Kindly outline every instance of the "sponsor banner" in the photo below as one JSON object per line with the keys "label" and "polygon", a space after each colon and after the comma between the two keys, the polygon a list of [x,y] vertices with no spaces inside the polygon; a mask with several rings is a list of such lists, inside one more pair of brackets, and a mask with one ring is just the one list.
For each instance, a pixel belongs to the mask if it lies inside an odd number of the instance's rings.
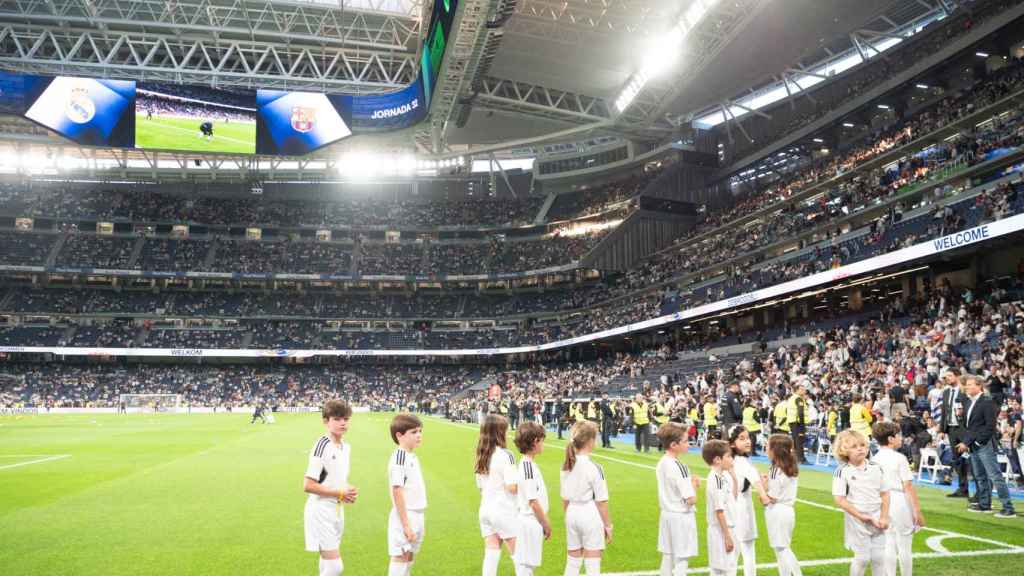
{"label": "sponsor banner", "polygon": [[186,356],[209,357],[273,357],[306,358],[314,356],[437,356],[450,357],[517,354],[556,349],[691,319],[756,302],[902,264],[1024,230],[1024,213],[1015,216],[938,238],[838,268],[671,314],[582,336],[536,345],[500,348],[429,350],[301,350],[279,349],[274,350],[103,348],[0,346],[0,353],[49,353],[74,356],[105,355],[114,356]]}

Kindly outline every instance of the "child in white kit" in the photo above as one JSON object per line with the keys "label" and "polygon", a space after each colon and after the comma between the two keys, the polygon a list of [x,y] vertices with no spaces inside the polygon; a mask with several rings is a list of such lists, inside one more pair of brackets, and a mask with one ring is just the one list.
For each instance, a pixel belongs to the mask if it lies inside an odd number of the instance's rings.
{"label": "child in white kit", "polygon": [[339,549],[344,527],[344,516],[342,505],[355,503],[359,490],[347,483],[350,466],[350,445],[342,439],[347,431],[352,410],[348,403],[335,398],[326,402],[322,410],[322,418],[327,432],[313,444],[304,478],[304,490],[309,496],[305,505],[304,516],[305,543],[307,551],[320,553],[318,576],[338,576],[344,571]]}
{"label": "child in white kit", "polygon": [[659,427],[656,434],[665,453],[658,463],[656,470],[660,511],[658,541],[658,550],[662,555],[660,576],[683,576],[687,573],[689,559],[698,554],[698,534],[695,516],[696,494],[700,481],[690,473],[689,468],[678,460],[679,455],[688,451],[687,430],[680,424],[669,422]]}
{"label": "child in white kit", "polygon": [[568,556],[564,576],[579,576],[581,565],[585,566],[587,576],[600,576],[601,555],[607,543],[612,539],[612,527],[608,511],[608,490],[602,467],[593,462],[590,456],[599,430],[594,422],[583,420],[573,425],[560,477],[561,482],[560,493],[565,513],[566,533]]}
{"label": "child in white kit", "polygon": [[799,467],[796,459],[791,436],[783,434],[773,434],[768,441],[768,456],[772,464],[768,475],[763,480],[767,486],[767,495],[770,502],[766,505],[765,518],[769,543],[776,555],[780,576],[802,576],[802,571],[796,557],[791,548],[792,535],[795,525],[795,513],[794,506],[797,494]]}
{"label": "child in white kit", "polygon": [[758,535],[756,516],[752,496],[756,491],[762,504],[766,504],[768,500],[762,481],[761,475],[749,460],[749,456],[752,450],[752,442],[748,431],[741,425],[733,425],[726,432],[733,458],[733,473],[737,483],[737,494],[736,523],[734,534],[739,553],[743,558],[743,568],[744,576],[757,576],[757,566],[755,550],[756,539]]}
{"label": "child in white kit", "polygon": [[844,541],[846,548],[855,554],[850,570],[850,576],[863,576],[870,564],[873,576],[884,576],[886,572],[887,530],[889,526],[890,489],[880,466],[868,461],[868,439],[858,432],[853,430],[844,430],[835,439],[836,458],[843,464],[834,472],[832,491],[836,503],[845,513]]}
{"label": "child in white kit", "polygon": [[518,517],[515,493],[517,489],[516,478],[517,471],[513,454],[505,448],[508,422],[504,416],[489,413],[483,420],[476,450],[476,481],[481,493],[481,499],[478,516],[485,547],[482,576],[497,576],[503,542],[511,555],[515,552]]}
{"label": "child in white kit", "polygon": [[896,450],[902,445],[902,437],[899,425],[893,422],[880,422],[873,427],[873,435],[880,447],[872,461],[881,467],[890,488],[890,512],[891,524],[887,532],[887,548],[886,559],[888,563],[886,569],[888,576],[895,576],[898,562],[902,576],[912,576],[912,551],[913,535],[925,523],[913,482],[913,476],[907,458]]}
{"label": "child in white kit", "polygon": [[390,426],[391,437],[398,446],[389,460],[388,480],[391,491],[392,506],[388,520],[388,551],[390,558],[388,576],[409,576],[415,556],[419,551],[423,540],[425,523],[424,514],[427,503],[425,486],[418,458],[412,453],[422,443],[422,423],[416,415],[401,412],[395,416]]}
{"label": "child in white kit", "polygon": [[712,576],[735,576],[737,571],[737,549],[733,533],[736,525],[737,488],[733,470],[733,458],[728,444],[720,440],[709,440],[704,445],[702,452],[703,459],[712,469],[707,481],[706,504],[708,531],[708,562]]}
{"label": "child in white kit", "polygon": [[516,576],[532,576],[535,570],[541,566],[543,543],[551,537],[551,528],[548,516],[549,504],[546,486],[539,466],[533,461],[543,450],[546,434],[543,425],[528,420],[519,426],[515,439],[515,443],[522,456],[518,466],[517,483],[517,500],[519,516],[518,529],[513,557],[515,566]]}

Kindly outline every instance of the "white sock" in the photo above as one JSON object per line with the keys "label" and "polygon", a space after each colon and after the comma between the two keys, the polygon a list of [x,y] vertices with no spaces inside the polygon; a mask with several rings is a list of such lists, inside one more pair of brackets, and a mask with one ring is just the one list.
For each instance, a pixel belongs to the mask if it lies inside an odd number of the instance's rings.
{"label": "white sock", "polygon": [[802,572],[798,561],[791,548],[775,548],[780,576],[802,576]]}
{"label": "white sock", "polygon": [[406,562],[404,576],[409,576],[411,573],[412,568],[413,564],[413,561],[411,561],[407,563]]}
{"label": "white sock", "polygon": [[659,576],[673,576],[673,565],[672,556],[667,554],[662,555],[662,560],[659,572]]}
{"label": "white sock", "polygon": [[[913,535],[906,536],[904,535],[899,535],[899,549],[898,553],[899,565],[901,576],[912,576],[913,568],[912,545],[913,539]],[[895,576],[895,570],[892,575]]]}
{"label": "white sock", "polygon": [[392,559],[389,565],[388,576],[405,576],[407,572],[407,568],[410,563],[401,562],[396,560]]}
{"label": "white sock", "polygon": [[[870,557],[855,556],[850,566],[850,576],[864,576],[868,566],[870,565]],[[878,573],[884,575],[884,571]]]}
{"label": "white sock", "polygon": [[586,576],[600,576],[601,572],[601,558],[585,558],[584,561]]}
{"label": "white sock", "polygon": [[482,576],[497,576],[498,568],[501,555],[501,548],[485,548],[482,572]]}
{"label": "white sock", "polygon": [[333,559],[325,559],[321,557],[319,561],[319,576],[341,576],[343,569],[343,564],[341,558]]}
{"label": "white sock", "polygon": [[533,576],[534,571],[533,567],[522,564],[515,563],[514,567],[515,571],[515,576]]}
{"label": "white sock", "polygon": [[744,576],[757,576],[757,572],[755,552],[755,540],[750,540],[748,541],[741,541],[739,546],[743,559],[743,570]]}
{"label": "white sock", "polygon": [[685,576],[688,570],[688,559],[684,558],[676,559],[673,567],[672,576]]}
{"label": "white sock", "polygon": [[583,558],[568,556],[567,558],[566,565],[563,576],[579,576],[581,567],[583,563]]}

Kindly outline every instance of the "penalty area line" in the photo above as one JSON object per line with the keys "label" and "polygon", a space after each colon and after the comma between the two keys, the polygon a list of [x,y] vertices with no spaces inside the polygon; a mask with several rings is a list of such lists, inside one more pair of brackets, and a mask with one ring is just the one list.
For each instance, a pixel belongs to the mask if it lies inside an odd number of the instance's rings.
{"label": "penalty area line", "polygon": [[0,465],[0,470],[16,468],[30,465],[59,460],[72,457],[70,454],[61,454],[59,455],[55,455],[43,458],[39,458],[32,460],[6,465]]}

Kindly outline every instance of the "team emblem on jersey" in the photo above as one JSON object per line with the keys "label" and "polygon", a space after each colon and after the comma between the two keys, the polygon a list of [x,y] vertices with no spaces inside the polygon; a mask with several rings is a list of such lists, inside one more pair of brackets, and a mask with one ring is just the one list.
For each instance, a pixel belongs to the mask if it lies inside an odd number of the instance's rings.
{"label": "team emblem on jersey", "polygon": [[310,131],[315,127],[316,109],[311,107],[299,106],[292,107],[291,121],[291,125],[294,130],[301,133],[306,133]]}
{"label": "team emblem on jersey", "polygon": [[84,124],[90,121],[95,115],[96,109],[95,104],[89,95],[88,89],[84,87],[77,87],[72,89],[68,100],[65,107],[65,115],[73,122],[79,124]]}

